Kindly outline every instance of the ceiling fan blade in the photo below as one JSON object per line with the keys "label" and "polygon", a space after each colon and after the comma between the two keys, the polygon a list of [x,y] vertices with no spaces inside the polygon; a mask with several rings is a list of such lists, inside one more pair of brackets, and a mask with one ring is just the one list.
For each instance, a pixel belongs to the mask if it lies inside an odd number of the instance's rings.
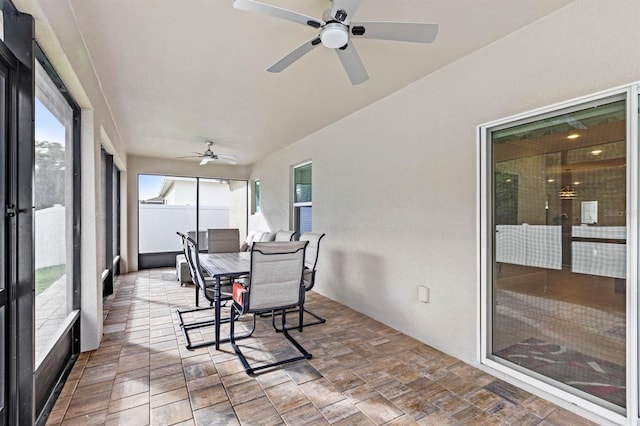
{"label": "ceiling fan blade", "polygon": [[223,158],[223,157],[219,155],[219,160],[223,161],[229,164],[233,165],[237,164],[237,161],[233,159],[229,158]]}
{"label": "ceiling fan blade", "polygon": [[319,19],[299,13],[285,9],[251,0],[235,0],[233,4],[234,8],[247,11],[261,14],[278,18],[295,22],[303,25],[307,25],[315,28],[319,28],[325,24],[325,22]]}
{"label": "ceiling fan blade", "polygon": [[268,71],[273,73],[277,73],[282,71],[299,59],[318,45],[322,43],[319,37],[316,37],[306,42],[288,54],[269,68]]}
{"label": "ceiling fan blade", "polygon": [[207,164],[210,159],[209,157],[203,157],[199,164],[199,165],[203,165]]}
{"label": "ceiling fan blade", "polygon": [[174,157],[179,159],[182,158],[201,158],[202,156],[202,154],[198,155],[196,155],[186,156]]}
{"label": "ceiling fan blade", "polygon": [[374,39],[401,41],[423,43],[430,43],[435,39],[438,32],[438,25],[430,23],[389,22],[360,22],[351,24],[351,30],[352,36],[357,38]]}
{"label": "ceiling fan blade", "polygon": [[345,69],[353,85],[361,84],[366,81],[369,77],[365,68],[353,44],[349,43],[343,48],[335,49],[335,50]]}
{"label": "ceiling fan blade", "polygon": [[238,158],[235,155],[231,154],[219,154],[217,155],[219,159],[227,160],[231,160],[234,161]]}
{"label": "ceiling fan blade", "polygon": [[333,0],[333,8],[332,6],[331,16],[337,20],[342,22],[346,25],[349,25],[352,17],[359,5],[362,0]]}

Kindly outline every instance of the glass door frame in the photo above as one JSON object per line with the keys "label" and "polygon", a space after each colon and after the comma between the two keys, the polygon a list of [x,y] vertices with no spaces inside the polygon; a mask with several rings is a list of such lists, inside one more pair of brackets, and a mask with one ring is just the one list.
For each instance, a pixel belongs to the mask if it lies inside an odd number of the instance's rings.
{"label": "glass door frame", "polygon": [[33,144],[34,98],[34,19],[29,15],[20,13],[10,1],[0,3],[4,32],[0,46],[0,59],[9,69],[9,84],[5,98],[6,140],[2,147],[2,183],[6,192],[2,200],[3,228],[2,240],[4,268],[2,272],[6,291],[6,315],[4,343],[4,366],[6,375],[3,383],[5,408],[0,424],[33,424],[35,420],[34,387],[34,332],[33,327],[34,307],[33,284],[34,280],[32,186],[34,153]]}
{"label": "glass door frame", "polygon": [[[638,82],[626,85],[479,125],[477,129],[478,166],[477,189],[479,203],[477,219],[479,256],[478,260],[480,316],[477,346],[479,363],[492,373],[569,409],[577,407],[579,412],[594,419],[601,418],[621,424],[637,424],[639,392],[638,385],[638,258],[638,144],[638,98],[640,87]],[[582,106],[620,96],[624,96],[626,104],[627,174],[627,240],[626,337],[626,415],[616,412],[516,370],[496,361],[492,355],[492,314],[493,245],[492,208],[493,199],[492,174],[491,132],[500,127],[557,113],[562,110]]]}

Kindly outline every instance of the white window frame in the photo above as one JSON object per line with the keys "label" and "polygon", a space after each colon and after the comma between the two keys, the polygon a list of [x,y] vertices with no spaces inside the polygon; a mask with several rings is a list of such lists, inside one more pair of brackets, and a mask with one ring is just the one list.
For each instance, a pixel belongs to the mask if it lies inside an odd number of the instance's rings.
{"label": "white window frame", "polygon": [[[299,233],[299,224],[297,218],[296,212],[296,208],[301,207],[312,207],[312,202],[295,202],[296,197],[295,190],[295,171],[296,169],[313,163],[311,160],[308,160],[297,164],[291,167],[291,195],[292,205],[290,214],[291,216],[289,222],[293,224],[292,229]],[[312,169],[312,201],[313,199],[313,167]]]}
{"label": "white window frame", "polygon": [[[638,402],[640,396],[638,375],[640,374],[638,355],[638,188],[638,152],[639,136],[638,97],[640,93],[640,81],[604,91],[479,125],[477,129],[477,155],[478,160],[477,191],[479,203],[477,218],[478,231],[477,243],[480,248],[477,267],[479,276],[478,298],[480,302],[478,340],[478,360],[482,368],[493,374],[593,420],[633,425],[640,424]],[[504,365],[493,360],[490,353],[492,322],[491,295],[492,245],[491,210],[492,200],[491,183],[492,161],[490,149],[490,133],[501,127],[510,127],[523,120],[528,120],[548,114],[555,114],[564,109],[586,105],[614,97],[625,97],[627,104],[627,214],[627,273],[626,306],[627,314],[626,347],[626,382],[627,390],[626,413],[611,410]]]}

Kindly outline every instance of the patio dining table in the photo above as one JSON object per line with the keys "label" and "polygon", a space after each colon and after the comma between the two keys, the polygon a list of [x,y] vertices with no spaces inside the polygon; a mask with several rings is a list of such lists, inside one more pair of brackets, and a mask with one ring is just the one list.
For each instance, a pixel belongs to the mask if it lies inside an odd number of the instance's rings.
{"label": "patio dining table", "polygon": [[233,279],[250,273],[250,252],[235,252],[233,253],[203,253],[199,254],[200,265],[209,275],[215,279],[214,296],[215,334],[215,349],[219,350],[220,341],[228,341],[229,339],[220,339],[221,294],[221,281],[226,278]]}

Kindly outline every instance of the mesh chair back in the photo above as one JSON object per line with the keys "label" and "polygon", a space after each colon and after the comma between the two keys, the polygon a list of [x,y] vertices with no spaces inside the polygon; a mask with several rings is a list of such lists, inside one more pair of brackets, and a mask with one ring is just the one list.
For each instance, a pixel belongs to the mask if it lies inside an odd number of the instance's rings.
{"label": "mesh chair back", "polygon": [[315,283],[315,275],[319,252],[320,242],[325,235],[324,233],[320,234],[314,233],[303,233],[300,238],[300,241],[308,241],[305,258],[305,269],[303,277],[303,283],[306,290],[307,291],[311,290]]}
{"label": "mesh chair back", "polygon": [[190,237],[183,238],[186,242],[186,247],[185,254],[189,267],[194,284],[198,286],[200,289],[205,290],[205,281],[200,266],[198,245],[195,240]]}
{"label": "mesh chair back", "polygon": [[292,241],[296,233],[295,231],[283,230],[281,230],[276,233],[274,242],[275,241],[280,242]]}
{"label": "mesh chair back", "polygon": [[318,258],[320,243],[321,239],[326,235],[324,233],[320,234],[316,233],[303,233],[300,237],[300,241],[308,241],[305,258],[305,267],[311,270],[315,270]]}
{"label": "mesh chair back", "polygon": [[197,239],[196,236],[196,232],[194,231],[188,231],[188,236],[190,237],[198,243],[199,249],[203,250],[207,250],[208,248],[207,232],[206,230],[202,230],[197,232]]}
{"label": "mesh chair back", "polygon": [[228,253],[239,252],[240,242],[239,233],[239,229],[208,229],[208,253]]}
{"label": "mesh chair back", "polygon": [[249,312],[283,309],[299,305],[304,295],[304,289],[302,285],[302,275],[304,264],[306,241],[297,242],[257,242],[253,244],[251,254],[251,270],[247,295],[248,299],[248,304],[247,308]]}

